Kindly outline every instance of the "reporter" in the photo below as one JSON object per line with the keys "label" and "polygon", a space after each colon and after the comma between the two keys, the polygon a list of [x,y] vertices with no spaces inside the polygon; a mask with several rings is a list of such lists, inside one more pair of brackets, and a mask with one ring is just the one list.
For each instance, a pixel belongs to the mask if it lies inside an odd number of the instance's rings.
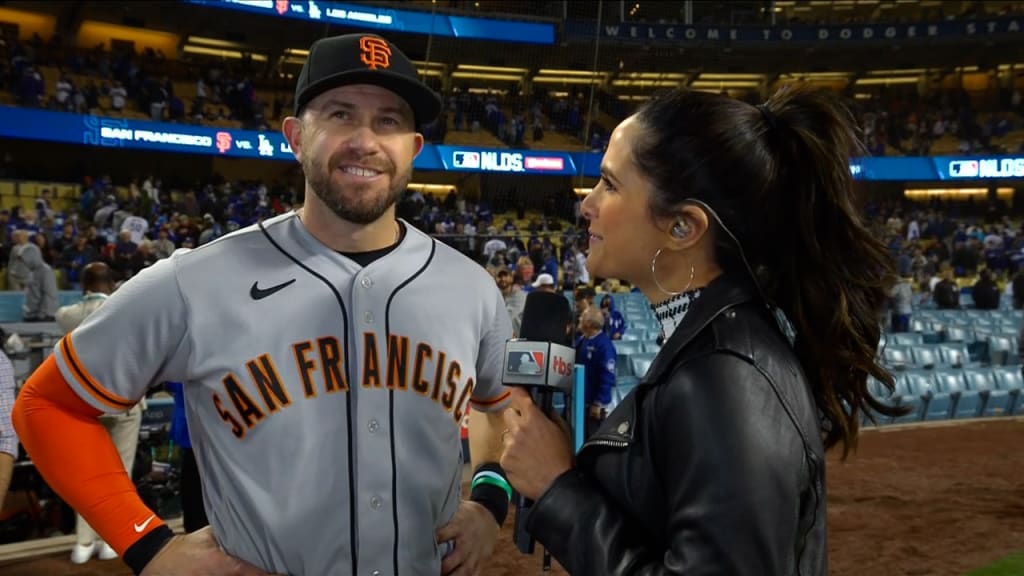
{"label": "reporter", "polygon": [[657,97],[616,128],[602,164],[602,179],[581,205],[590,225],[589,273],[596,277],[616,277],[636,285],[651,303],[667,340],[646,374],[581,449],[574,464],[568,438],[520,393],[507,411],[502,464],[516,490],[536,501],[526,528],[572,575],[827,575],[825,449],[841,445],[844,458],[856,445],[860,414],[869,408],[888,415],[894,411],[869,396],[866,385],[869,374],[892,390],[893,378],[875,359],[881,328],[878,319],[894,279],[893,264],[883,245],[862,226],[853,198],[849,158],[860,149],[850,114],[830,94],[796,89],[780,91],[758,108],[724,96],[677,90]]}

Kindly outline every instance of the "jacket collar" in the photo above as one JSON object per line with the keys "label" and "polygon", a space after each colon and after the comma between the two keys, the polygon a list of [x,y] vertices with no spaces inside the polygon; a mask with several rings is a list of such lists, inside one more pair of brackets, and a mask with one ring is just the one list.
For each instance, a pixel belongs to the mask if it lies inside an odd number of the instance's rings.
{"label": "jacket collar", "polygon": [[647,385],[659,381],[663,374],[673,366],[680,351],[684,348],[719,315],[736,306],[756,299],[748,288],[722,274],[716,278],[703,289],[700,296],[694,301],[682,322],[665,343],[647,372],[640,381],[638,385]]}
{"label": "jacket collar", "polygon": [[638,421],[637,393],[644,387],[656,383],[677,364],[677,359],[681,351],[718,316],[741,304],[757,300],[750,289],[721,274],[702,290],[700,297],[696,299],[683,320],[656,356],[655,361],[633,391],[627,395],[611,413],[592,437],[586,440],[580,451],[581,457],[585,457],[584,448],[594,446],[625,447],[632,441],[635,425]]}

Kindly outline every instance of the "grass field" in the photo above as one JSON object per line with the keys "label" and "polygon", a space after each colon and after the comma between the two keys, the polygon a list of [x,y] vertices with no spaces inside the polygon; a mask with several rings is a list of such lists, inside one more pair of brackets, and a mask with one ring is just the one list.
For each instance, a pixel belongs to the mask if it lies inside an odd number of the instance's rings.
{"label": "grass field", "polygon": [[1024,575],[1024,551],[1006,558],[990,566],[970,572],[967,576],[1017,576]]}

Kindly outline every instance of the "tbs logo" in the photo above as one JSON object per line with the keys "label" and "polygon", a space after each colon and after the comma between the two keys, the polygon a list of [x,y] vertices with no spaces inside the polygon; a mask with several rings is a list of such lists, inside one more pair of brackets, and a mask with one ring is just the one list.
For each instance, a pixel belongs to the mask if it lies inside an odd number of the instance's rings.
{"label": "tbs logo", "polygon": [[480,168],[480,154],[477,152],[457,151],[453,153],[453,168],[476,169]]}
{"label": "tbs logo", "polygon": [[573,367],[570,363],[566,362],[564,358],[555,355],[552,360],[552,370],[556,373],[563,376],[570,376],[573,371]]}

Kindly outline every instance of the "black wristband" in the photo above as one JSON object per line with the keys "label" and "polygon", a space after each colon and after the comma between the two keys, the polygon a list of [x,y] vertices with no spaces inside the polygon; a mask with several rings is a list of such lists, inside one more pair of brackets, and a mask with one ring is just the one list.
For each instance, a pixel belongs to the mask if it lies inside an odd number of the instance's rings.
{"label": "black wristband", "polygon": [[146,566],[174,536],[173,532],[168,526],[164,525],[151,531],[133,544],[126,550],[123,556],[124,563],[138,576]]}
{"label": "black wristband", "polygon": [[480,504],[492,513],[498,525],[502,526],[508,514],[511,486],[506,489],[496,485],[492,482],[483,482],[479,481],[481,471],[500,476],[507,487],[507,480],[503,471],[498,463],[487,463],[478,468],[474,476],[471,491],[470,500]]}

